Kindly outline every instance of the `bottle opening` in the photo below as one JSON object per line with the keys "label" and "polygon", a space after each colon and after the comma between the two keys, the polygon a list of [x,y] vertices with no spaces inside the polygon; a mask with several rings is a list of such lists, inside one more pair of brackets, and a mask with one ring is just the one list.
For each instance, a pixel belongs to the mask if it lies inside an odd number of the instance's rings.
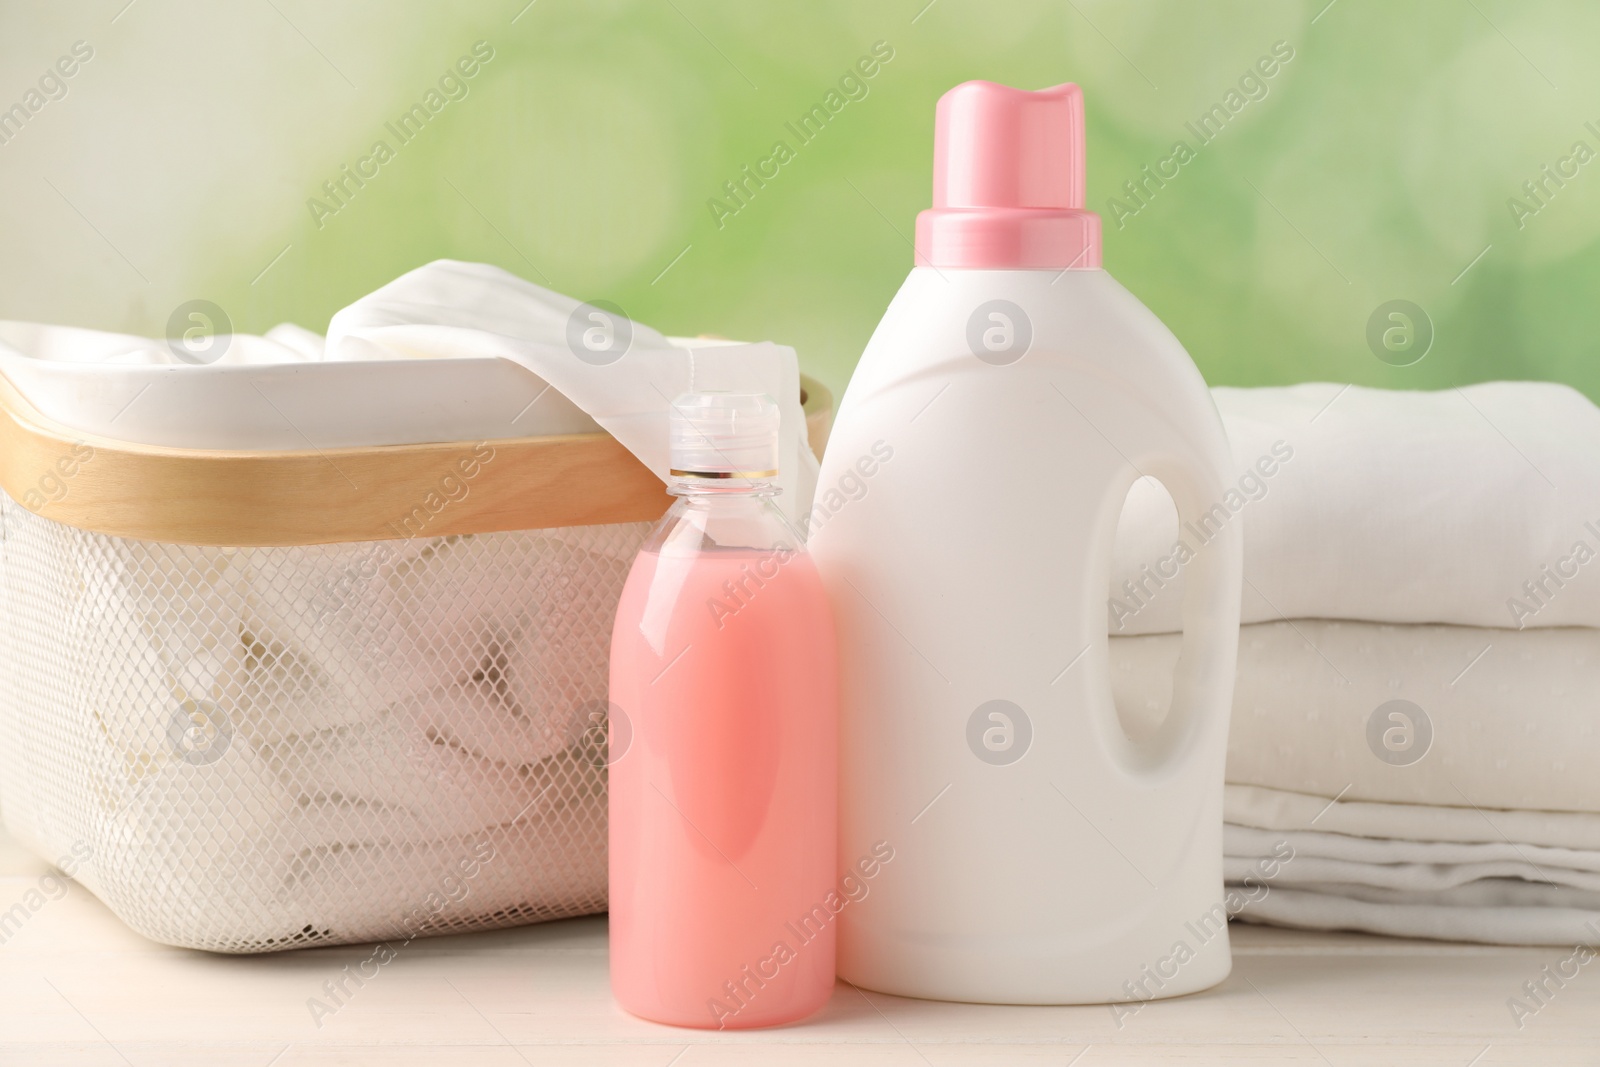
{"label": "bottle opening", "polygon": [[779,470],[780,408],[765,394],[718,392],[686,393],[673,401],[669,418],[670,434],[671,477],[682,479],[726,484],[763,481],[777,477]]}
{"label": "bottle opening", "polygon": [[763,479],[776,477],[778,473],[777,468],[755,471],[723,471],[715,472],[688,470],[673,468],[669,473],[675,477],[716,480],[721,479]]}

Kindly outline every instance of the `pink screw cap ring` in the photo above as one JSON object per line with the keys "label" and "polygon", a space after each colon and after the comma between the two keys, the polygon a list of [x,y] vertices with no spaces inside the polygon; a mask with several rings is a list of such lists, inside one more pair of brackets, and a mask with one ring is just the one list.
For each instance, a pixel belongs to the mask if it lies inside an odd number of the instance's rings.
{"label": "pink screw cap ring", "polygon": [[937,103],[932,208],[918,214],[916,232],[917,263],[937,267],[991,269],[1095,269],[1101,267],[1101,219],[1085,207],[1085,136],[1082,92],[1071,82],[1039,91],[1026,91],[985,81],[968,81],[946,92]]}

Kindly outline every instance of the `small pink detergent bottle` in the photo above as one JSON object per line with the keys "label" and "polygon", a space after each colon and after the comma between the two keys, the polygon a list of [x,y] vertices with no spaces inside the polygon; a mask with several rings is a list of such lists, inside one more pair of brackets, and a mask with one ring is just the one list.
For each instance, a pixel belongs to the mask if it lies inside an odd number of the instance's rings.
{"label": "small pink detergent bottle", "polygon": [[801,539],[772,502],[778,462],[779,409],[768,397],[752,394],[694,393],[678,398],[671,414],[673,504],[635,560],[621,598],[611,641],[609,795],[610,976],[614,995],[625,1010],[652,1021],[697,1028],[749,1028],[789,1023],[815,1012],[830,998],[835,981],[837,720],[838,698],[834,623],[819,577]]}

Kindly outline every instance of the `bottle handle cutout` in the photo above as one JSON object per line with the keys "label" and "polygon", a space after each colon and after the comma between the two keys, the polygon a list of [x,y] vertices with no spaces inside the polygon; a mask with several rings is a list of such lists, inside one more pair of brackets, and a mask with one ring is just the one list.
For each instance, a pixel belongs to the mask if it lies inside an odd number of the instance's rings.
{"label": "bottle handle cutout", "polygon": [[1122,476],[1111,479],[1102,505],[1100,546],[1104,587],[1109,587],[1116,527],[1129,490],[1142,475],[1156,478],[1167,491],[1177,508],[1179,540],[1193,551],[1182,567],[1182,648],[1174,671],[1171,701],[1161,724],[1147,737],[1130,739],[1120,720],[1111,691],[1109,646],[1100,664],[1104,672],[1099,689],[1103,699],[1095,701],[1096,730],[1106,755],[1127,773],[1146,780],[1160,780],[1180,773],[1205,747],[1201,742],[1215,730],[1227,731],[1237,644],[1229,630],[1239,594],[1242,565],[1242,517],[1229,510],[1223,500],[1227,485],[1195,455],[1170,452],[1137,457],[1137,471],[1122,467]]}

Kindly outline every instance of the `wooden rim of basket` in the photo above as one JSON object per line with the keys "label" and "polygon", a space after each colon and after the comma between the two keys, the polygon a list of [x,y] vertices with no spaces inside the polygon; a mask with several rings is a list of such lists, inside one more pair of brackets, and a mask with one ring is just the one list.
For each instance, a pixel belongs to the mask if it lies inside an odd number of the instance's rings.
{"label": "wooden rim of basket", "polygon": [[[656,520],[671,502],[662,482],[610,435],[602,432],[469,442],[284,451],[219,451],[139,445],[79,433],[55,423],[40,413],[0,374],[0,488],[27,509],[56,522],[116,537],[190,545],[257,547],[358,542]],[[801,376],[802,399],[812,449],[820,457],[831,427],[833,397],[821,382]]]}

